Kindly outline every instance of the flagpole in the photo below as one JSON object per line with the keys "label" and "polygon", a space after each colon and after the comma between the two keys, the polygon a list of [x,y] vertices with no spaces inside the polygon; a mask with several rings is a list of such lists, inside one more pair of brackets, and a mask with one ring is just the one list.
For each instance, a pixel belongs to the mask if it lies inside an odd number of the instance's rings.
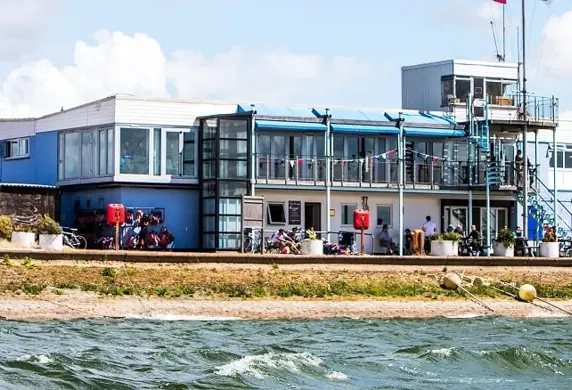
{"label": "flagpole", "polygon": [[527,80],[526,75],[526,0],[522,0],[522,78],[522,111],[523,115],[522,146],[523,157],[522,168],[523,180],[522,178],[523,192],[523,226],[522,226],[525,237],[528,236],[528,217],[529,213],[528,208],[528,169],[527,136],[527,119],[528,121],[527,112],[527,93],[526,84]]}
{"label": "flagpole", "polygon": [[502,8],[503,8],[502,18],[503,28],[503,52],[502,59],[504,63],[506,60],[506,30],[505,17],[506,3],[504,3]]}

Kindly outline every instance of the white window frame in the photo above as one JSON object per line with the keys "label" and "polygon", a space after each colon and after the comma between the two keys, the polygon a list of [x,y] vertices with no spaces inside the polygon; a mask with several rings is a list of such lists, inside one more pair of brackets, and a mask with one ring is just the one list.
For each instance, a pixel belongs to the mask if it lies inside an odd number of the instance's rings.
{"label": "white window frame", "polygon": [[[191,132],[191,128],[161,128],[161,176],[176,177],[183,177],[183,164],[184,158],[183,154],[184,146],[184,135]],[[166,171],[167,159],[167,133],[178,133],[179,137],[178,174],[176,175],[168,175]],[[197,154],[196,147],[197,143],[195,139],[195,161],[196,163],[197,158]],[[197,164],[195,163],[195,173]]]}
{"label": "white window frame", "polygon": [[[383,224],[387,224],[388,226],[389,227],[393,227],[393,205],[391,204],[376,204],[376,226],[383,226]],[[386,207],[389,209],[389,213],[390,223],[385,222],[381,225],[378,225],[377,222],[378,222],[380,218],[379,213],[379,207]]]}
{"label": "white window frame", "polygon": [[[4,141],[4,159],[7,160],[21,159],[30,157],[30,137],[23,137],[21,138],[10,139]],[[22,143],[24,144],[26,149],[24,153],[20,153],[20,149],[18,155],[12,156],[11,152],[13,143],[18,143],[18,149],[22,148]],[[10,156],[8,156],[8,150],[10,150]]]}
{"label": "white window frame", "polygon": [[350,223],[344,223],[344,219],[343,221],[344,215],[344,208],[348,206],[352,206],[354,208],[354,212],[357,208],[357,204],[355,203],[342,203],[340,207],[340,225],[343,226],[353,226],[353,211],[349,222]]}
{"label": "white window frame", "polygon": [[[271,201],[269,202],[268,202],[266,207],[267,219],[267,223],[270,225],[286,225],[287,221],[286,209],[285,202],[275,201]],[[278,205],[282,207],[283,210],[284,220],[283,222],[279,221],[273,221],[272,218],[270,210],[270,206],[278,206]]]}

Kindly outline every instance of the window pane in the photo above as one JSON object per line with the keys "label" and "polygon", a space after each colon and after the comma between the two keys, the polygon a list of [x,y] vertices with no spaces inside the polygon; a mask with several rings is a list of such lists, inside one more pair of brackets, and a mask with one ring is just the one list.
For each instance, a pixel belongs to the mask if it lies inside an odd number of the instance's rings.
{"label": "window pane", "polygon": [[205,161],[202,163],[203,173],[203,179],[211,179],[216,178],[216,174],[215,165],[216,167],[215,161]]}
{"label": "window pane", "polygon": [[377,208],[377,224],[378,226],[386,224],[390,226],[392,226],[392,206],[388,205],[378,205]]}
{"label": "window pane", "polygon": [[216,158],[215,147],[215,141],[213,140],[206,140],[208,141],[203,141],[202,145],[203,147],[203,151],[202,156],[203,154],[203,159],[207,160]]}
{"label": "window pane", "polygon": [[185,141],[183,147],[183,176],[196,177],[195,166],[196,150],[195,146],[194,137],[187,140],[188,133],[184,134]]}
{"label": "window pane", "polygon": [[270,135],[259,135],[258,137],[257,152],[259,155],[264,156],[268,156],[272,154],[271,149],[271,139]]}
{"label": "window pane", "polygon": [[202,196],[205,197],[216,197],[216,182],[203,182],[202,187]]}
{"label": "window pane", "polygon": [[342,221],[342,225],[353,225],[353,214],[356,208],[356,205],[342,205],[342,215],[341,217]]}
{"label": "window pane", "polygon": [[64,134],[59,132],[58,137],[58,180],[63,180],[64,178],[64,163],[65,159],[64,152]]}
{"label": "window pane", "polygon": [[219,149],[219,154],[221,158],[234,158],[247,159],[247,154],[248,146],[247,141],[229,140],[221,140],[219,145],[220,151]]}
{"label": "window pane", "polygon": [[65,163],[65,167],[64,176],[65,179],[76,178],[80,177],[80,133],[76,132],[66,133],[64,137],[65,151],[64,159]]}
{"label": "window pane", "polygon": [[203,248],[208,249],[215,249],[215,235],[213,234],[203,234]]}
{"label": "window pane", "polygon": [[344,156],[344,137],[342,136],[334,136],[333,149],[333,154],[334,158],[343,158]]}
{"label": "window pane", "polygon": [[456,87],[456,98],[458,98],[460,102],[466,102],[467,97],[470,92],[471,84],[470,80],[464,80],[458,79],[455,81]]}
{"label": "window pane", "polygon": [[273,136],[271,140],[271,151],[273,156],[281,156],[279,157],[285,156],[286,146],[286,140],[284,136]]}
{"label": "window pane", "polygon": [[566,151],[565,154],[565,159],[564,163],[565,165],[564,167],[568,169],[572,169],[572,151]]}
{"label": "window pane", "polygon": [[216,213],[215,200],[216,199],[203,199],[203,213],[206,214],[214,214]]}
{"label": "window pane", "polygon": [[220,164],[219,175],[221,179],[247,179],[247,161],[222,160],[218,163]]}
{"label": "window pane", "polygon": [[235,214],[240,215],[241,213],[241,203],[243,201],[239,198],[227,198],[225,199],[220,199],[219,202],[219,213],[222,214]]}
{"label": "window pane", "polygon": [[81,177],[92,177],[92,152],[93,154],[92,145],[92,132],[85,132],[85,131],[81,133]]}
{"label": "window pane", "polygon": [[443,106],[447,106],[450,98],[454,97],[453,84],[453,80],[451,79],[443,79],[442,81],[441,79],[442,100],[441,105]]}
{"label": "window pane", "polygon": [[155,128],[153,131],[153,175],[161,175],[161,144],[162,138],[161,140],[162,130],[159,128]]}
{"label": "window pane", "polygon": [[99,160],[99,168],[98,175],[102,176],[107,174],[107,130],[100,130],[98,133]]}
{"label": "window pane", "polygon": [[220,138],[228,138],[247,139],[248,131],[248,121],[244,120],[228,120],[220,119],[219,124]]}
{"label": "window pane", "polygon": [[267,222],[270,224],[286,224],[285,207],[283,203],[269,203],[267,209]]}
{"label": "window pane", "polygon": [[203,217],[203,231],[206,232],[214,232],[215,230],[215,221],[216,217],[214,216],[209,216],[207,217]]}
{"label": "window pane", "polygon": [[241,224],[241,217],[239,216],[222,216],[220,217],[219,218],[219,232],[240,232]]}
{"label": "window pane", "polygon": [[194,162],[184,162],[183,167],[183,175],[186,176],[192,177],[196,177],[195,170],[195,166]]}
{"label": "window pane", "polygon": [[179,154],[180,146],[180,133],[174,132],[167,132],[166,139],[167,144],[166,159],[166,169],[167,175],[175,176],[179,174],[179,168],[180,152]]}
{"label": "window pane", "polygon": [[240,235],[238,234],[219,234],[219,246],[217,246],[221,249],[239,249],[241,244]]}
{"label": "window pane", "polygon": [[216,125],[216,120],[205,120],[207,121],[203,121],[203,139],[217,138],[216,137],[217,128]]}
{"label": "window pane", "polygon": [[149,129],[125,128],[120,128],[120,134],[121,156],[120,173],[125,174],[142,174],[144,175],[149,173]]}
{"label": "window pane", "polygon": [[220,185],[220,196],[241,196],[247,194],[247,184],[244,182],[220,182],[219,187]]}
{"label": "window pane", "polygon": [[114,172],[114,129],[108,129],[107,132],[107,141],[108,145],[107,156],[108,161],[107,166],[107,174],[113,174]]}

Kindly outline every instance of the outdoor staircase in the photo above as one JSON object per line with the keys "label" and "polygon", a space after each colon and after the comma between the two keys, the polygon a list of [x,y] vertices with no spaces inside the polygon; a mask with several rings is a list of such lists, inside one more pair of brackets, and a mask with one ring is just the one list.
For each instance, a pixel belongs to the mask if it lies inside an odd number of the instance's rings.
{"label": "outdoor staircase", "polygon": [[503,178],[503,174],[501,164],[491,158],[490,147],[490,142],[488,124],[484,121],[475,121],[470,131],[469,137],[470,141],[475,148],[475,150],[479,150],[481,154],[486,155],[486,164],[488,183],[490,185],[501,185]]}

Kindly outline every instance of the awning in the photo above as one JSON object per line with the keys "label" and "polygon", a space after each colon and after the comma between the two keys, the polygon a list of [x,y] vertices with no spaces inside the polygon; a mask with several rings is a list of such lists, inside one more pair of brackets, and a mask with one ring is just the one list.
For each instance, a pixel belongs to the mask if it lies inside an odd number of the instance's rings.
{"label": "awning", "polygon": [[454,129],[424,128],[404,127],[405,136],[422,137],[466,137],[466,134],[464,130]]}
{"label": "awning", "polygon": [[368,134],[398,134],[399,130],[393,126],[376,126],[360,125],[338,124],[331,124],[332,130],[335,133],[345,133]]}
{"label": "awning", "polygon": [[255,120],[256,127],[260,129],[271,130],[294,131],[326,131],[327,127],[324,123],[308,122],[298,122],[284,121],[262,120]]}

